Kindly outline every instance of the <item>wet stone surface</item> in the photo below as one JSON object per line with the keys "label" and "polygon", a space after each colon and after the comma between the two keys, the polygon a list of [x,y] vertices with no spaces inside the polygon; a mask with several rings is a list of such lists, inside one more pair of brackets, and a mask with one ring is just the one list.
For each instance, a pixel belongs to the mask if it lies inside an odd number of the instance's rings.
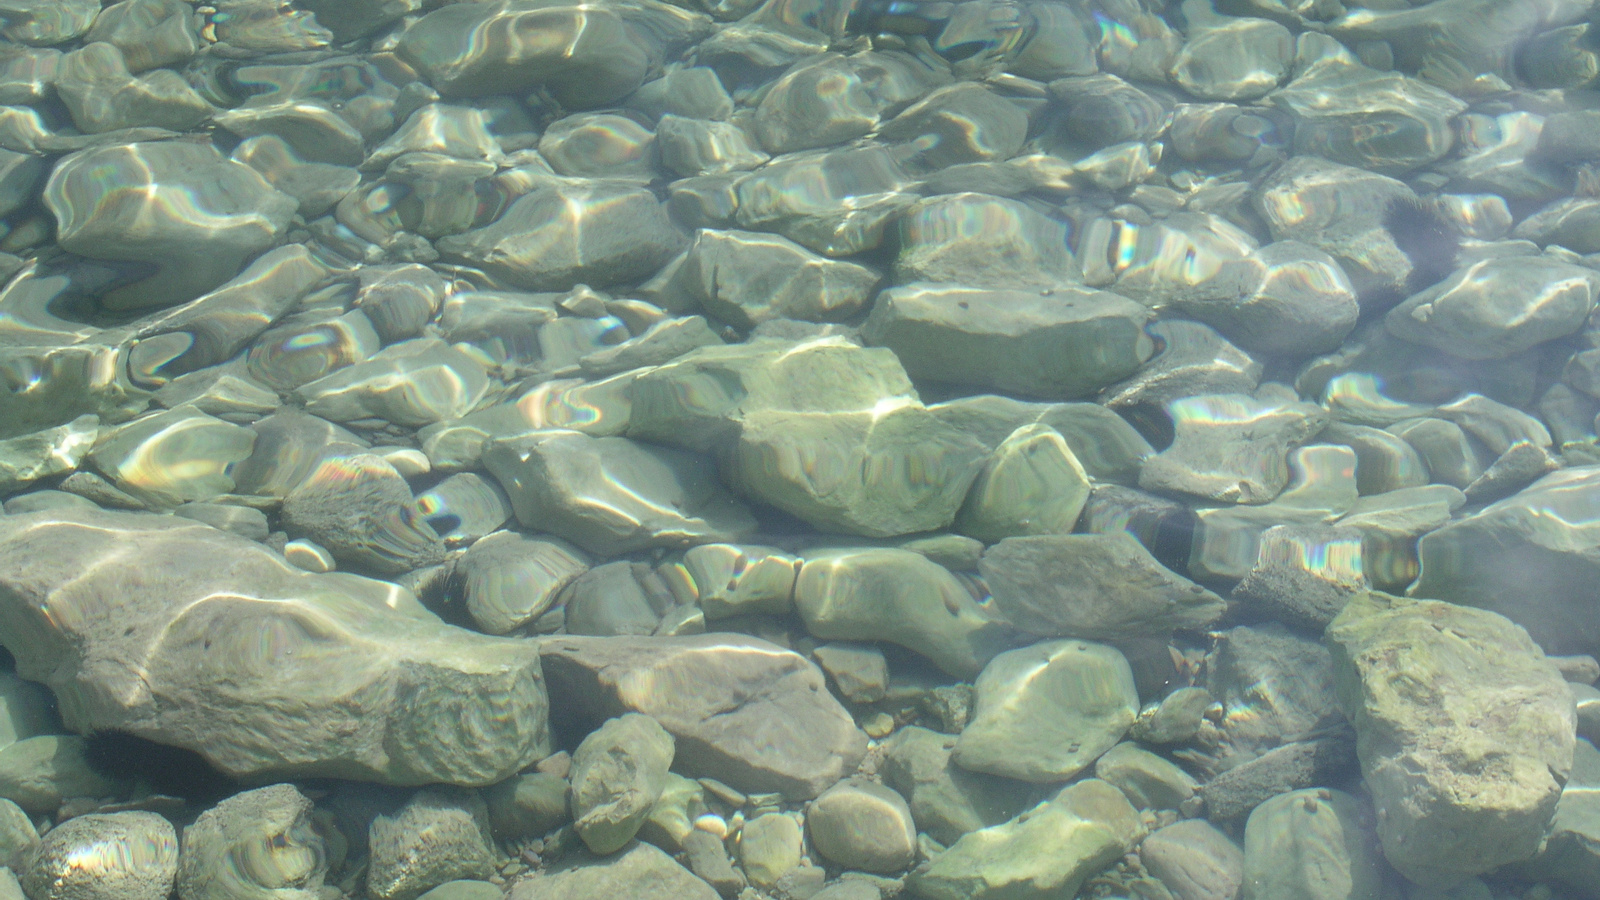
{"label": "wet stone surface", "polygon": [[470,900],[572,898],[815,900],[1292,900],[1299,897],[1595,900],[1599,641],[1594,594],[1600,513],[1600,112],[1600,8],[1591,0],[958,0],[936,3],[721,0],[0,0],[0,865],[2,900]]}

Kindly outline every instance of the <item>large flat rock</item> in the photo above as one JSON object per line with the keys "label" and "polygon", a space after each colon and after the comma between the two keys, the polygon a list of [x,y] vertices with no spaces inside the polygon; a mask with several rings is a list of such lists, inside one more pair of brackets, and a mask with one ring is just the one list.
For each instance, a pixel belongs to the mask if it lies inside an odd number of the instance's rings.
{"label": "large flat rock", "polygon": [[262,545],[188,519],[70,508],[0,518],[0,641],[16,658],[18,675],[47,684],[55,692],[66,727],[81,732],[112,728],[199,752],[224,773],[243,778],[328,776],[407,785],[438,783],[481,785],[497,782],[549,753],[546,698],[535,644],[479,635],[444,624],[412,603],[409,614],[348,590],[351,576],[305,574]]}
{"label": "large flat rock", "polygon": [[852,772],[866,751],[866,737],[825,687],[823,672],[799,654],[759,639],[736,634],[722,633],[680,637],[594,637],[564,636],[543,641],[541,654],[550,679],[555,723],[577,734],[585,734],[608,718],[635,711],[653,717],[676,740],[675,770],[687,775],[713,777],[746,792],[778,791],[793,799],[810,799]]}

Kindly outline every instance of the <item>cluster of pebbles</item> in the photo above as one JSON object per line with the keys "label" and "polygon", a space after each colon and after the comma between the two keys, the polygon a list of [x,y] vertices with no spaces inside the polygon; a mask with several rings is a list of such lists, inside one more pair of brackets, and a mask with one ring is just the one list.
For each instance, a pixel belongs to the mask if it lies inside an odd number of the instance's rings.
{"label": "cluster of pebbles", "polygon": [[0,0],[0,645],[0,897],[4,900],[587,900],[880,900],[1379,900],[1600,899],[1600,461],[1600,8],[1591,0],[681,0]]}

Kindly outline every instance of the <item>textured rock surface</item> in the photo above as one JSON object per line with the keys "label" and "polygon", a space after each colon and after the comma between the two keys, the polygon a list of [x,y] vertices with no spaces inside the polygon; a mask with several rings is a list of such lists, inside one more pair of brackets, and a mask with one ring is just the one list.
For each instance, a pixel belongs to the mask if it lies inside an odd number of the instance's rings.
{"label": "textured rock surface", "polygon": [[1539,848],[1573,763],[1574,715],[1571,697],[1559,672],[1520,627],[1495,614],[1435,601],[1415,601],[1368,593],[1353,600],[1328,629],[1341,703],[1356,729],[1363,774],[1378,811],[1377,832],[1389,862],[1410,879],[1423,884],[1449,886],[1475,874],[1531,857]]}
{"label": "textured rock surface", "polygon": [[392,816],[380,815],[373,819],[368,835],[370,860],[366,886],[368,895],[376,900],[412,900],[425,891],[450,881],[464,878],[485,879],[493,873],[497,856],[490,831],[485,803],[475,792],[432,789],[418,792]]}
{"label": "textured rock surface", "polygon": [[573,754],[571,776],[574,829],[592,852],[603,855],[617,851],[632,839],[661,795],[673,757],[673,739],[650,717],[635,713],[627,713],[605,723],[586,737]]}
{"label": "textured rock surface", "polygon": [[847,640],[889,640],[921,654],[949,673],[964,677],[975,675],[992,657],[1016,640],[1012,630],[980,606],[965,584],[941,566],[914,552],[885,547],[809,553],[795,584],[795,606],[810,633],[821,638]]}
{"label": "textured rock surface", "polygon": [[1126,658],[1113,647],[1079,641],[1046,641],[998,655],[986,666],[975,682],[975,707],[971,721],[962,732],[954,748],[952,760],[964,769],[1036,783],[1063,782],[1086,768],[1120,740],[1134,720],[1138,707],[1138,696]]}
{"label": "textured rock surface", "polygon": [[706,883],[678,864],[667,854],[647,843],[633,843],[615,856],[594,860],[583,860],[581,864],[541,872],[517,885],[507,896],[512,900],[564,900],[575,897],[627,897],[639,900],[716,900],[719,895]]}
{"label": "textured rock surface", "polygon": [[586,732],[598,719],[636,711],[654,718],[676,741],[676,766],[684,773],[714,777],[745,791],[778,791],[793,798],[811,798],[853,771],[865,751],[865,737],[827,691],[822,673],[802,657],[756,638],[725,634],[677,638],[554,638],[543,642],[541,652],[556,704],[551,713],[557,728],[574,727]]}
{"label": "textured rock surface", "polygon": [[[312,900],[322,886],[328,864],[327,844],[311,820],[312,802],[291,785],[281,784],[236,794],[201,814],[195,822],[184,828],[176,884],[179,895],[190,900]],[[233,860],[250,860],[248,864],[237,864]]]}
{"label": "textured rock surface", "polygon": [[1086,779],[1064,789],[1048,801],[1007,822],[968,834],[911,875],[907,885],[914,896],[928,900],[997,900],[1008,897],[1074,896],[1086,879],[1126,852],[1145,833],[1137,813],[1116,788],[1096,779]]}
{"label": "textured rock surface", "polygon": [[537,648],[507,640],[485,638],[381,606],[345,589],[343,581],[301,573],[260,545],[196,522],[101,512],[61,511],[0,518],[0,628],[22,674],[52,687],[68,727],[84,730],[113,727],[197,751],[222,770],[236,775],[323,775],[406,784],[491,784],[542,756],[550,750]]}
{"label": "textured rock surface", "polygon": [[44,900],[163,900],[171,893],[179,859],[177,836],[170,821],[144,810],[77,816],[52,829],[28,855],[20,880],[29,897]]}
{"label": "textured rock surface", "polygon": [[1225,603],[1215,594],[1162,566],[1132,535],[1122,532],[1107,534],[1045,535],[1007,538],[986,550],[979,566],[1000,612],[1020,629],[1043,636],[1100,639],[1141,636],[1160,628],[1201,627],[1219,618]]}
{"label": "textured rock surface", "polygon": [[1446,599],[1495,611],[1522,625],[1549,654],[1600,653],[1600,626],[1592,612],[1591,594],[1583,588],[1597,576],[1595,548],[1600,547],[1600,526],[1590,512],[1595,497],[1600,496],[1600,467],[1581,466],[1548,475],[1521,492],[1425,534],[1416,546],[1421,570],[1409,593],[1417,597]]}
{"label": "textured rock surface", "polygon": [[1150,313],[1139,304],[1116,294],[1065,285],[1045,293],[918,282],[892,288],[881,294],[861,332],[867,343],[892,348],[913,377],[1049,399],[1080,398],[1133,373],[1154,350],[1142,328]]}

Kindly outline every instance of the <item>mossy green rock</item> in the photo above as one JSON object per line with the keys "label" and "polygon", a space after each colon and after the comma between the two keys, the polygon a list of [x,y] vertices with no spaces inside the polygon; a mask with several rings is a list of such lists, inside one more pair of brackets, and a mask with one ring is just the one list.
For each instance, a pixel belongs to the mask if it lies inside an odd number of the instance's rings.
{"label": "mossy green rock", "polygon": [[1573,763],[1576,724],[1573,700],[1561,674],[1521,627],[1494,613],[1437,601],[1417,601],[1370,592],[1355,596],[1325,633],[1335,665],[1335,685],[1346,716],[1356,728],[1358,757],[1378,815],[1377,829],[1387,860],[1408,879],[1427,886],[1448,886],[1500,866],[1532,857],[1540,847]]}

